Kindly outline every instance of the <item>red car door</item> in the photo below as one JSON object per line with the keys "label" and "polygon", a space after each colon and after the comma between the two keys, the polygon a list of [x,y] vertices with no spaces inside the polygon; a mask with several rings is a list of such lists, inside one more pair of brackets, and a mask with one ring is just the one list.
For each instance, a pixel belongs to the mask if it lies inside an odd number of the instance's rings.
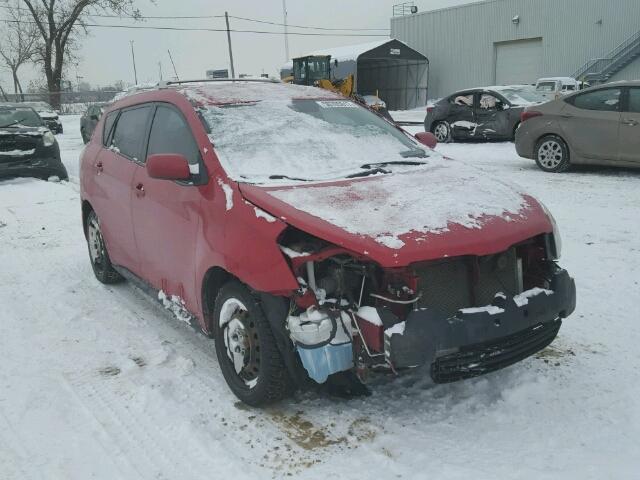
{"label": "red car door", "polygon": [[106,138],[108,147],[100,150],[93,166],[95,194],[93,198],[93,205],[100,222],[103,236],[113,263],[124,267],[139,275],[140,267],[134,234],[131,208],[132,194],[132,186],[137,162],[141,156],[141,151],[148,126],[152,105],[146,105],[122,110],[117,118],[113,133]]}
{"label": "red car door", "polygon": [[132,207],[135,235],[142,266],[142,276],[156,288],[162,290],[169,295],[176,295],[183,299],[190,311],[196,311],[198,305],[195,278],[196,237],[200,223],[201,187],[197,186],[205,177],[199,148],[183,115],[177,108],[169,104],[161,103],[156,106],[150,132],[146,158],[151,155],[165,153],[181,154],[188,159],[194,182],[182,182],[150,178],[144,166],[137,166],[134,178],[134,196]]}

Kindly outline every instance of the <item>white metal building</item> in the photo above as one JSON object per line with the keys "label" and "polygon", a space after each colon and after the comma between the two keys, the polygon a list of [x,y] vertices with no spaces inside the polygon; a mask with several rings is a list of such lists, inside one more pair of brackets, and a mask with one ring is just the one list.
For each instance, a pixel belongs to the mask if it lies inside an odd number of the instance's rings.
{"label": "white metal building", "polygon": [[572,76],[595,83],[609,81],[640,78],[640,0],[486,0],[476,3],[392,18],[391,23],[391,36],[404,42],[430,59],[428,98],[438,98],[458,89],[489,85],[520,84],[534,83],[539,77],[558,76]]}

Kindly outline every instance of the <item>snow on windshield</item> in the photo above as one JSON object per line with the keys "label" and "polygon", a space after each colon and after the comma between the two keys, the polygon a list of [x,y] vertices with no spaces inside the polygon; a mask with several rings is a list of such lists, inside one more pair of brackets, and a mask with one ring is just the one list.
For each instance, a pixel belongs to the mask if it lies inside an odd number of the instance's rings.
{"label": "snow on windshield", "polygon": [[229,176],[235,180],[256,183],[282,183],[283,179],[316,181],[341,178],[347,175],[363,172],[362,165],[393,161],[403,161],[407,155],[417,157],[434,154],[376,115],[349,100],[332,98],[322,100],[309,98],[294,99],[270,98],[259,101],[247,101],[216,105],[206,105],[200,110],[211,130],[210,138],[218,156]]}
{"label": "snow on windshield", "polygon": [[547,100],[532,89],[512,88],[503,88],[498,90],[496,90],[514,105],[525,106],[544,102]]}

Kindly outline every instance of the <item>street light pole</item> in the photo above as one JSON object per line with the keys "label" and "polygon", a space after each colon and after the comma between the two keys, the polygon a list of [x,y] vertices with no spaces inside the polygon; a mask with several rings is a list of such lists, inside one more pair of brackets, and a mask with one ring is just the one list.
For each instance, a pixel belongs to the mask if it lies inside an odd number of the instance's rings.
{"label": "street light pole", "polygon": [[137,73],[135,58],[134,48],[133,46],[134,42],[132,39],[130,42],[132,58],[134,73],[134,77],[135,85],[137,85],[138,84]]}
{"label": "street light pole", "polygon": [[230,62],[231,74],[231,78],[235,78],[234,62],[233,59],[230,31],[228,13],[225,11],[226,28],[228,41],[229,56]]}
{"label": "street light pole", "polygon": [[286,5],[286,0],[283,0],[282,3],[283,3],[284,31],[285,53],[286,58],[285,61],[288,62],[289,60],[289,51],[288,34],[288,30],[287,19],[288,15]]}

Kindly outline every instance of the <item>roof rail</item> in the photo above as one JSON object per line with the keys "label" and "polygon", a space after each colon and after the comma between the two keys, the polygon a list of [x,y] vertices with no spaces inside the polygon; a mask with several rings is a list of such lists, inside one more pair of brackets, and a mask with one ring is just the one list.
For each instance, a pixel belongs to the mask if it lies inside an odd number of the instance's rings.
{"label": "roof rail", "polygon": [[272,78],[217,78],[215,79],[195,79],[187,80],[165,81],[159,83],[158,86],[161,88],[166,87],[172,85],[177,85],[191,83],[214,82],[245,82],[268,83],[281,83],[280,79]]}

